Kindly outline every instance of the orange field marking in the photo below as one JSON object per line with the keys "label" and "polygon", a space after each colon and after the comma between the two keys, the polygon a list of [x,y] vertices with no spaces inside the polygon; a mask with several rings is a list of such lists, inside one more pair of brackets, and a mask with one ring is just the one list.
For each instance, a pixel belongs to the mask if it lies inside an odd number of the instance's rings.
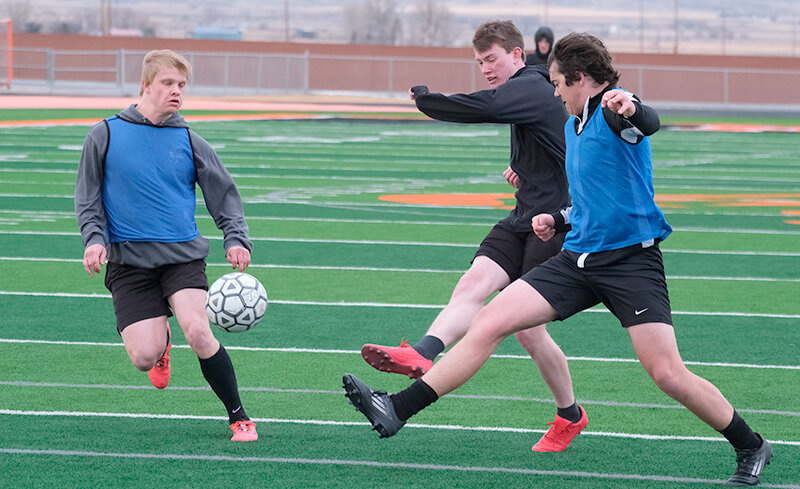
{"label": "orange field marking", "polygon": [[471,206],[492,207],[500,209],[513,209],[515,206],[509,206],[504,200],[514,199],[514,194],[494,193],[487,193],[483,194],[416,194],[384,195],[379,197],[379,200],[392,202],[422,205],[445,206]]}
{"label": "orange field marking", "polygon": [[800,206],[800,201],[752,201],[750,202],[738,202],[715,204],[715,206],[722,207],[773,207],[796,206]]}
{"label": "orange field marking", "polygon": [[[800,200],[782,200],[789,198],[795,198],[800,199],[800,194],[792,193],[784,194],[656,194],[655,199],[661,208],[687,208],[687,203],[708,203],[712,206],[719,207],[785,207],[800,206]],[[440,206],[470,206],[491,207],[497,209],[513,209],[514,194],[506,193],[485,193],[475,194],[456,193],[452,194],[410,194],[388,195],[379,196],[379,200],[392,202],[421,205]],[[781,210],[784,215],[800,215],[800,210]],[[786,220],[787,224],[800,224],[800,221]]]}

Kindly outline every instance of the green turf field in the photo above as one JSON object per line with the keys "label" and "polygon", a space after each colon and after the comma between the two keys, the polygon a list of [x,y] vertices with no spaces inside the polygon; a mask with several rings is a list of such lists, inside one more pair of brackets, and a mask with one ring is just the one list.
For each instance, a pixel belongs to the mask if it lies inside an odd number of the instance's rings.
{"label": "green turf field", "polygon": [[[569,358],[576,395],[589,414],[589,426],[564,453],[544,454],[529,451],[555,416],[551,395],[517,341],[509,338],[472,381],[419,414],[395,437],[381,441],[343,396],[341,375],[350,371],[372,385],[394,392],[410,384],[407,378],[373,371],[357,353],[364,342],[395,344],[419,339],[451,293],[481,239],[514,201],[502,175],[508,160],[508,128],[501,126],[333,119],[305,121],[196,122],[192,127],[214,145],[239,185],[255,246],[250,272],[265,284],[271,300],[264,322],[244,334],[215,333],[232,355],[247,414],[258,422],[259,442],[231,443],[223,406],[206,386],[195,357],[174,324],[171,386],[159,392],[130,363],[115,329],[111,301],[100,277],[89,278],[80,265],[83,251],[72,207],[77,163],[88,126],[0,127],[0,410],[0,486],[32,488],[142,487],[397,488],[717,488],[735,469],[733,451],[723,438],[659,391],[636,361],[628,336],[609,312],[599,307],[547,327]],[[761,479],[763,487],[800,489],[800,134],[683,132],[666,129],[653,136],[656,194],[675,232],[662,246],[681,353],[692,370],[717,385],[749,423],[773,442],[775,457]],[[403,204],[385,196],[411,194],[501,194],[495,204],[444,206]],[[212,241],[208,272],[211,281],[227,272],[219,235],[199,199],[198,226]],[[104,111],[0,111],[0,120],[103,117]]]}

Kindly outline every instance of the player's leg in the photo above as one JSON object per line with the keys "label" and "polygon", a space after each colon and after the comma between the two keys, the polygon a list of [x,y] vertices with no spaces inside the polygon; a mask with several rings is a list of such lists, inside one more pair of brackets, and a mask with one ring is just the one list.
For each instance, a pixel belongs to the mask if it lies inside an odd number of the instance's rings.
{"label": "player's leg", "polygon": [[132,363],[140,370],[147,371],[151,382],[156,388],[163,389],[169,384],[171,369],[169,358],[170,334],[167,318],[170,312],[167,304],[162,295],[157,270],[146,269],[109,262],[106,269],[105,285],[111,291],[117,323],[117,327]]}
{"label": "player's leg", "polygon": [[198,357],[202,373],[214,392],[224,404],[228,414],[234,441],[252,441],[258,438],[254,423],[249,420],[241,403],[234,369],[228,353],[213,335],[205,309],[208,285],[205,269],[205,263],[202,259],[191,262],[167,267],[161,277],[161,286],[189,345]]}
{"label": "player's leg", "polygon": [[461,277],[455,288],[447,305],[437,316],[425,334],[435,336],[441,340],[446,347],[461,339],[467,332],[473,319],[491,295],[507,286],[510,282],[509,276],[503,268],[490,258],[486,256],[476,256],[467,272]]}
{"label": "player's leg", "polygon": [[[571,379],[566,358],[559,346],[555,343],[544,326],[540,328],[531,328],[516,333],[517,339],[534,360],[541,375],[553,394],[557,409],[555,419],[547,433],[533,446],[533,451],[563,451],[571,442],[589,423],[585,411],[576,403]],[[523,274],[540,265],[560,252],[565,236],[562,232],[545,242],[531,231],[526,238],[523,266]]]}
{"label": "player's leg", "polygon": [[714,429],[720,430],[727,426],[733,415],[733,408],[716,387],[704,379],[694,374],[687,369],[681,358],[678,350],[673,327],[662,323],[647,323],[629,327],[628,332],[632,340],[635,351],[642,365],[658,387],[668,395],[685,406]]}
{"label": "player's leg", "polygon": [[689,371],[684,364],[679,353],[673,327],[663,323],[646,323],[628,327],[636,354],[646,371],[661,390],[674,399],[682,404],[710,426],[724,435],[736,449],[738,466],[736,472],[729,482],[729,485],[753,485],[758,483],[763,466],[768,464],[772,453],[769,443],[751,429],[738,415],[728,401],[713,384]]}
{"label": "player's leg", "polygon": [[534,360],[543,379],[553,394],[557,407],[562,409],[571,407],[576,403],[570,374],[566,358],[563,352],[547,331],[545,324],[540,327],[532,328],[517,332],[515,336],[524,348]]}
{"label": "player's leg", "polygon": [[173,293],[168,299],[189,345],[198,357],[202,373],[214,392],[225,405],[229,418],[229,423],[234,435],[232,439],[236,441],[254,441],[258,438],[254,423],[248,417],[241,403],[234,369],[228,353],[216,339],[211,331],[205,310],[206,298],[206,290],[196,288],[186,288]]}
{"label": "player's leg", "polygon": [[538,325],[542,325],[556,318],[557,313],[538,291],[525,281],[518,280],[507,287],[477,314],[467,334],[428,372],[421,379],[433,389],[439,397],[451,392],[463,384],[477,372],[503,340],[513,333]]}
{"label": "player's leg", "polygon": [[150,371],[162,357],[168,344],[164,342],[168,335],[168,325],[166,315],[138,321],[126,326],[120,332],[121,337],[127,353],[134,366],[141,371]]}
{"label": "player's leg", "polygon": [[430,370],[407,389],[392,396],[374,391],[365,384],[350,374],[346,374],[343,379],[346,395],[354,406],[366,416],[383,437],[393,436],[404,424],[406,420],[442,396],[454,390],[474,375],[503,340],[517,331],[539,324],[543,324],[558,317],[551,305],[527,282],[518,280],[507,287],[476,315],[466,335],[437,362]]}
{"label": "player's leg", "polygon": [[362,355],[367,362],[378,370],[406,375],[413,379],[423,375],[431,366],[435,358],[449,346],[464,336],[473,318],[491,295],[506,286],[519,275],[523,265],[526,233],[515,232],[505,220],[499,223],[491,230],[478,249],[470,267],[457,284],[447,305],[437,316],[422,339],[412,346],[403,341],[399,347],[370,344],[362,346]]}
{"label": "player's leg", "polygon": [[468,329],[471,321],[491,294],[505,287],[509,281],[507,273],[496,263],[486,256],[477,256],[469,269],[461,278],[456,286],[446,307],[438,314],[423,339],[412,347],[405,342],[399,347],[394,347],[372,344],[367,344],[362,347],[362,355],[366,362],[378,370],[406,375],[410,378],[417,378],[430,369],[434,358],[448,346],[462,338]]}
{"label": "player's leg", "polygon": [[546,329],[545,324],[537,327],[527,329],[516,333],[517,338],[536,363],[538,370],[553,394],[556,404],[556,415],[547,432],[533,445],[532,450],[539,452],[557,452],[564,451],[572,441],[588,424],[588,417],[586,411],[576,402],[566,358],[559,346],[552,339]]}

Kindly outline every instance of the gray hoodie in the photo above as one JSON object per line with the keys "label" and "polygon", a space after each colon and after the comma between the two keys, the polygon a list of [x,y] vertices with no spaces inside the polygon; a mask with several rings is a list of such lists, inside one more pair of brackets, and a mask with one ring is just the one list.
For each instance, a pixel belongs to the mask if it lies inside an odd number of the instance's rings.
{"label": "gray hoodie", "polygon": [[[208,257],[209,241],[201,235],[189,242],[132,242],[108,243],[106,228],[106,214],[102,199],[106,153],[108,149],[109,133],[107,125],[102,122],[92,128],[86,138],[79,165],[75,193],[75,209],[83,243],[85,247],[95,244],[104,244],[108,253],[107,258],[110,262],[144,268],[154,268],[169,264],[183,263]],[[186,128],[189,132],[197,181],[202,191],[206,206],[216,225],[223,233],[225,250],[238,245],[252,251],[252,243],[248,238],[248,227],[245,221],[241,198],[232,178],[209,143],[189,129],[182,116],[177,113],[161,123],[156,125],[142,115],[133,104],[118,114],[121,119],[132,123],[168,127]]]}

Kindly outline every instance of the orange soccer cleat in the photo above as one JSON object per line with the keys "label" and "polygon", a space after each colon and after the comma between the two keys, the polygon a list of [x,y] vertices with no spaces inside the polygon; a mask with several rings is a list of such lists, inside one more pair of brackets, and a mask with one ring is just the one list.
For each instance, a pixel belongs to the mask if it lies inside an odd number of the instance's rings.
{"label": "orange soccer cleat", "polygon": [[412,379],[418,378],[425,374],[433,365],[433,361],[427,359],[420,354],[403,339],[399,347],[391,347],[372,344],[365,344],[362,348],[361,353],[366,362],[380,371],[405,375]]}
{"label": "orange soccer cleat", "polygon": [[564,451],[571,442],[588,424],[588,417],[584,409],[578,405],[581,413],[581,417],[577,422],[573,423],[568,420],[556,415],[554,423],[547,423],[552,426],[545,435],[532,447],[532,451],[543,452],[559,452]]}

